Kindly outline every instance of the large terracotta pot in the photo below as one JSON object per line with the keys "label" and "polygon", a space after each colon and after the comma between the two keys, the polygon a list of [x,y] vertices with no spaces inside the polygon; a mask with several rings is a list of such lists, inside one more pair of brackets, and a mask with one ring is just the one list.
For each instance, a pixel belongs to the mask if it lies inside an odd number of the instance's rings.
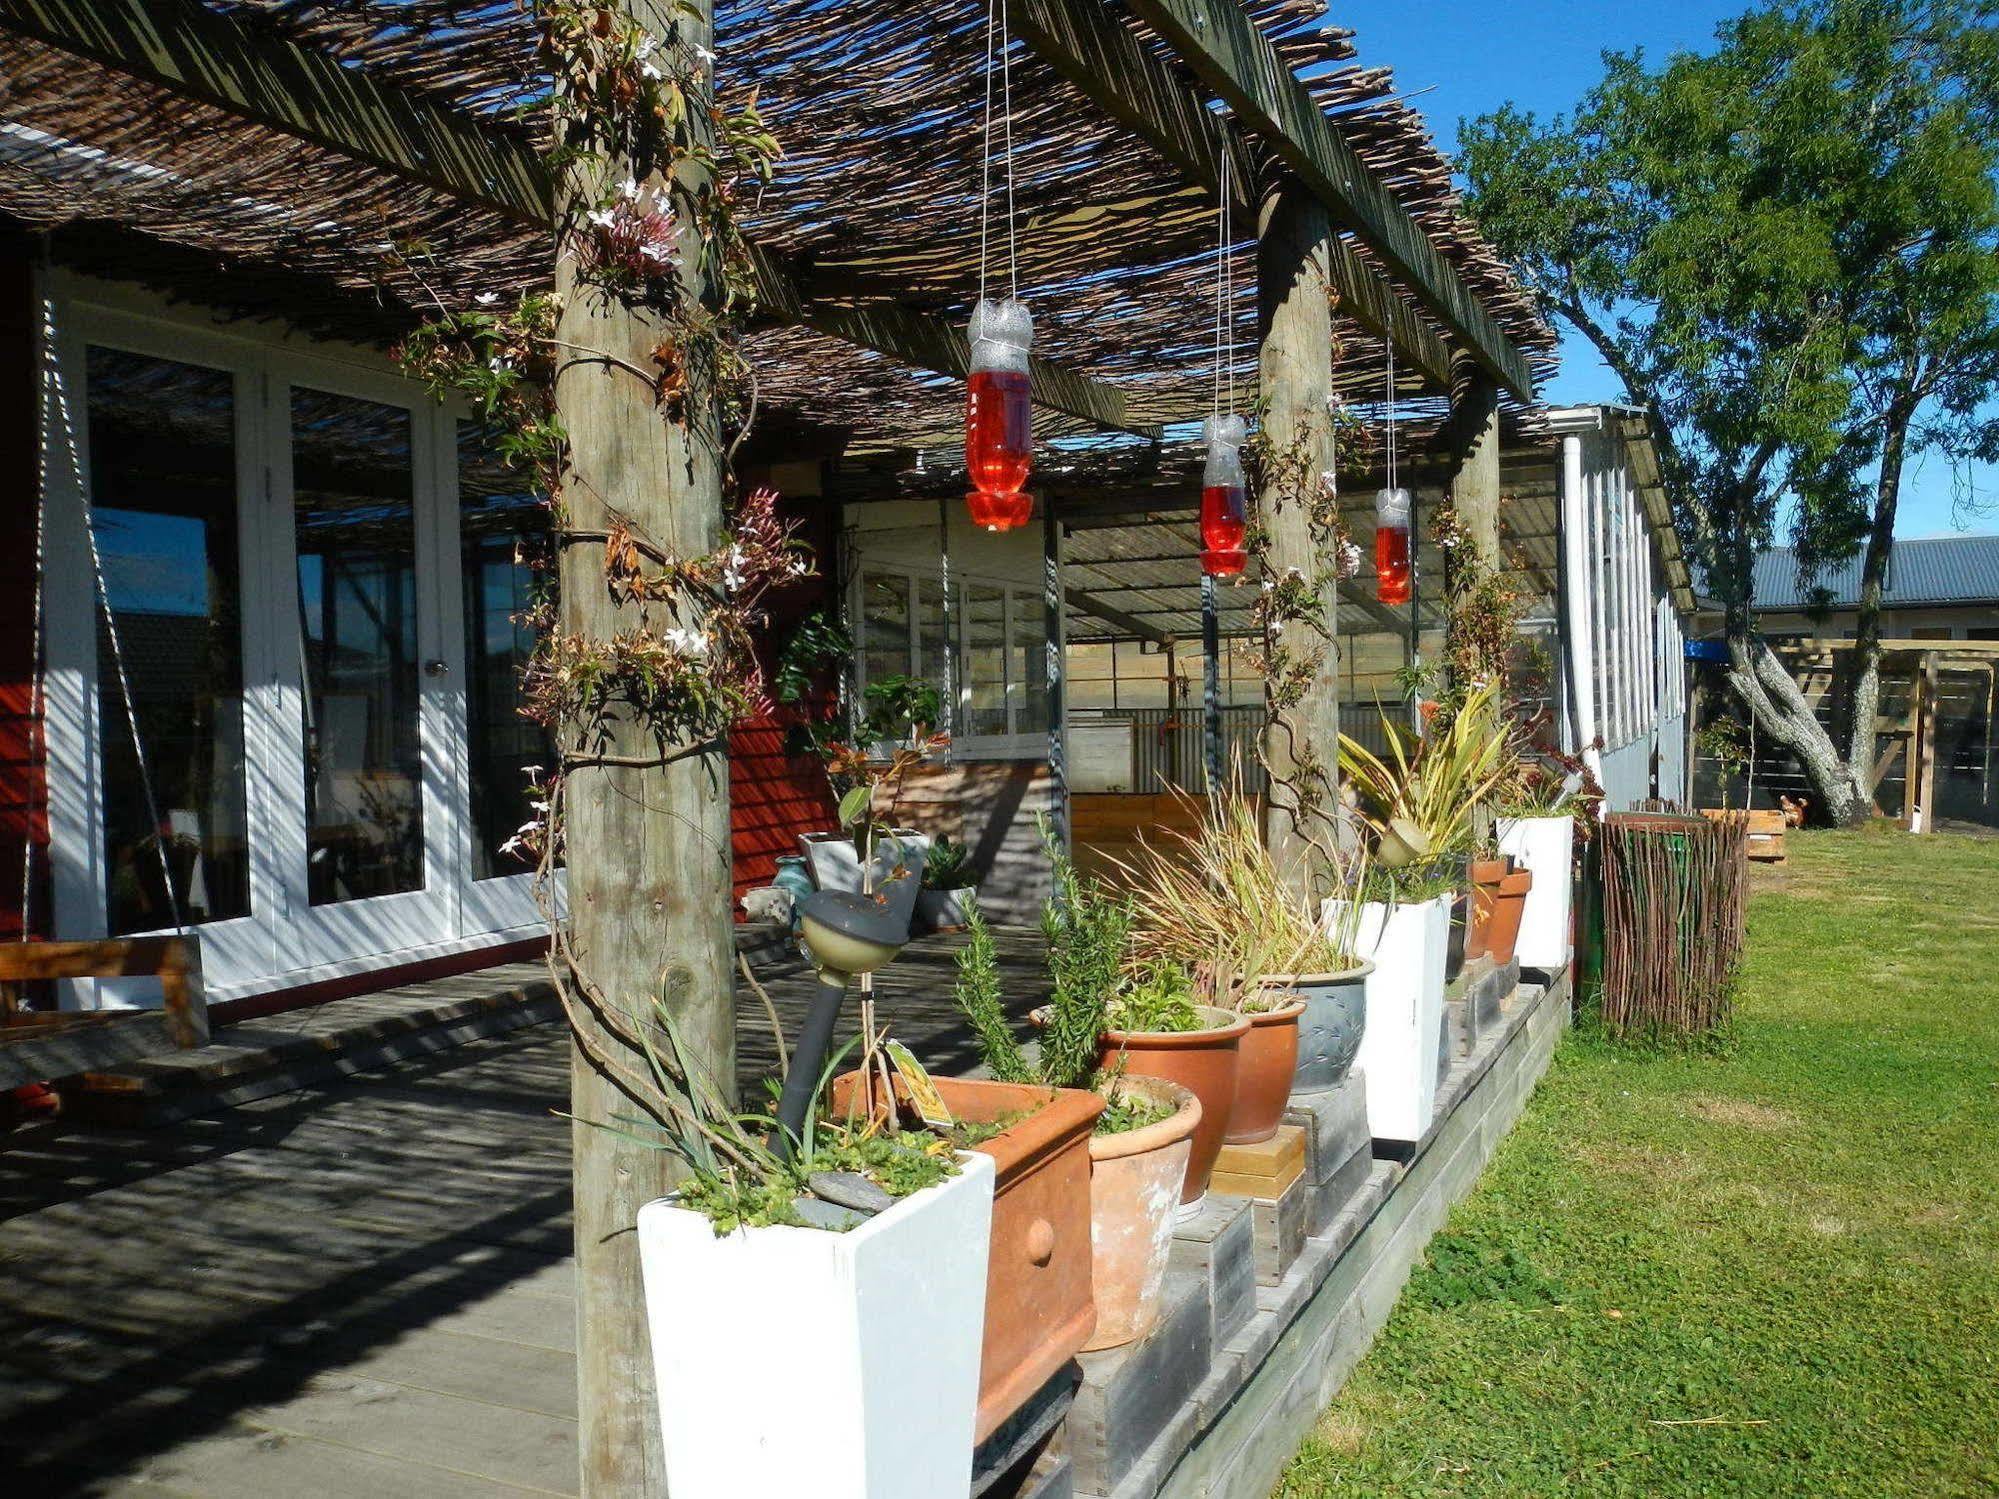
{"label": "large terracotta pot", "polygon": [[1488,952],[1490,941],[1490,928],[1499,886],[1509,872],[1512,863],[1506,856],[1492,859],[1474,859],[1469,864],[1470,901],[1464,948],[1465,959],[1474,959]]}
{"label": "large terracotta pot", "polygon": [[1203,1119],[1201,1102],[1187,1089],[1160,1079],[1130,1076],[1120,1085],[1128,1094],[1177,1106],[1173,1116],[1134,1131],[1089,1137],[1092,1270],[1096,1315],[1095,1327],[1084,1347],[1085,1351],[1116,1347],[1144,1336],[1154,1326],[1160,1313],[1180,1190],[1186,1175],[1193,1134]]}
{"label": "large terracotta pot", "polygon": [[1202,1119],[1195,1132],[1182,1193],[1182,1204],[1190,1206],[1202,1200],[1234,1106],[1241,1041],[1251,1022],[1231,1011],[1197,1006],[1208,1029],[1188,1032],[1140,1032],[1106,1031],[1100,1041],[1099,1065],[1106,1070],[1122,1069],[1127,1076],[1164,1078],[1189,1089],[1201,1101]]}
{"label": "large terracotta pot", "polygon": [[1257,1143],[1275,1136],[1290,1094],[1300,1046],[1300,1021],[1307,1008],[1302,997],[1291,997],[1273,1010],[1244,1013],[1250,1027],[1239,1044],[1236,1092],[1224,1138],[1227,1144]]}
{"label": "large terracotta pot", "polygon": [[1488,930],[1488,953],[1495,963],[1503,966],[1513,960],[1527,898],[1534,884],[1533,872],[1523,869],[1508,874],[1495,889],[1493,911]]}
{"label": "large terracotta pot", "polygon": [[[1090,1138],[1105,1101],[1094,1092],[980,1080],[932,1077],[945,1103],[959,1121],[987,1124],[1013,1118],[1007,1128],[972,1149],[993,1159],[996,1169],[987,1270],[984,1333],[974,1442],[984,1441],[1088,1341],[1096,1319],[1091,1270],[1092,1257]],[[843,1109],[859,1074],[846,1074],[834,1084],[834,1107]]]}
{"label": "large terracotta pot", "polygon": [[1364,1038],[1367,1012],[1366,985],[1374,963],[1365,961],[1348,971],[1266,976],[1262,984],[1297,993],[1306,1005],[1298,1026],[1299,1046],[1290,1092],[1298,1093],[1326,1092],[1346,1080]]}

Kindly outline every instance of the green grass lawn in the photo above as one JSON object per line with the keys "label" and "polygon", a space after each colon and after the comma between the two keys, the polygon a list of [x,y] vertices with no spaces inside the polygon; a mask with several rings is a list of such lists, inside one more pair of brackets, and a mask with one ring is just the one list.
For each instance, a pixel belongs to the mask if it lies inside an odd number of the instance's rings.
{"label": "green grass lawn", "polygon": [[1791,836],[1789,864],[1756,872],[1733,1046],[1718,1056],[1645,1054],[1574,1035],[1472,1196],[1433,1243],[1379,1340],[1286,1472],[1279,1496],[1451,1494],[1840,1495],[1999,1494],[1999,839],[1822,833]]}

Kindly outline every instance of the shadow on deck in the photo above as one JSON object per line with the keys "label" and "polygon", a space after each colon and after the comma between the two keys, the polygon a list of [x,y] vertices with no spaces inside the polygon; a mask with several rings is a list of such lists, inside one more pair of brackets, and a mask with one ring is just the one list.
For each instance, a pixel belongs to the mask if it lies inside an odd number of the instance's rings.
{"label": "shadow on deck", "polygon": [[[552,1112],[566,1105],[569,1046],[560,1027],[542,1026],[154,1131],[88,1131],[41,1125],[0,1138],[0,1471],[16,1475],[7,1493],[215,1496],[491,1495],[575,1490],[575,1414],[568,1124]],[[891,1028],[939,1071],[964,1071],[977,1056],[951,1001],[955,937],[917,942],[879,980],[878,1003]],[[1045,993],[1038,933],[999,932],[1008,989],[1023,1016]],[[776,1055],[761,1003],[739,984],[738,1021],[745,1097]],[[789,956],[757,970],[792,1033],[810,995],[811,973]]]}

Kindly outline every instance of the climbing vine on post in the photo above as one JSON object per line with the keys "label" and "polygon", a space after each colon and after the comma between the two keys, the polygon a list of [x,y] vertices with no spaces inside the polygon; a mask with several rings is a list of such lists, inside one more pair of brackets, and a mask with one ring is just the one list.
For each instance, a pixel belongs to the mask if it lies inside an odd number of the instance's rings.
{"label": "climbing vine on post", "polygon": [[[558,756],[540,782],[539,817],[518,838],[538,861],[537,891],[552,932],[549,964],[575,1039],[572,1066],[582,1491],[587,1497],[664,1491],[652,1365],[633,1229],[638,1207],[673,1186],[674,1164],[642,1138],[593,1126],[647,1115],[681,1134],[704,1127],[690,1097],[733,1098],[735,1066],[726,741],[730,726],[765,707],[765,686],[751,644],[767,592],[810,568],[768,490],[722,504],[734,450],[756,415],[756,382],[741,335],[754,306],[754,261],[737,219],[742,202],[771,179],[780,153],[752,98],[725,109],[715,101],[712,0],[546,0],[535,7],[544,63],[554,82],[549,163],[555,182],[554,293],[440,308],[403,347],[404,363],[436,392],[468,399],[508,458],[533,471],[548,499],[554,596],[541,589],[529,615],[539,640],[523,679],[525,712],[548,728]],[[672,1016],[674,1045],[657,1045],[656,1013]],[[566,910],[554,877],[566,865]]]}

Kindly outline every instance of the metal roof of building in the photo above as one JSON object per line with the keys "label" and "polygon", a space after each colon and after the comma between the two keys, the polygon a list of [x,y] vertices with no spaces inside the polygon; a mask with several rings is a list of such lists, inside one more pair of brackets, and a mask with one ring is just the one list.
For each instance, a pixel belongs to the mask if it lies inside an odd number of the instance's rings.
{"label": "metal roof of building", "polygon": [[[1999,534],[1896,541],[1892,554],[1883,599],[1884,607],[1999,603]],[[1773,549],[1757,559],[1753,576],[1755,606],[1762,610],[1808,610],[1820,604],[1833,609],[1852,608],[1858,604],[1862,564],[1861,556],[1824,571],[1818,578],[1801,582],[1792,548]]]}

